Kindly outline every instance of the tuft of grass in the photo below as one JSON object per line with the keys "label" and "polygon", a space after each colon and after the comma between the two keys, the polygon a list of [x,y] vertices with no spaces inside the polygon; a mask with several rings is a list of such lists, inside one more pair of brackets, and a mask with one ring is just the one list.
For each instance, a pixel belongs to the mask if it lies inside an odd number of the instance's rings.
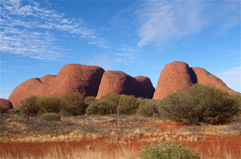
{"label": "tuft of grass", "polygon": [[60,121],[61,119],[59,114],[55,113],[45,113],[41,115],[40,118],[40,119],[48,121]]}

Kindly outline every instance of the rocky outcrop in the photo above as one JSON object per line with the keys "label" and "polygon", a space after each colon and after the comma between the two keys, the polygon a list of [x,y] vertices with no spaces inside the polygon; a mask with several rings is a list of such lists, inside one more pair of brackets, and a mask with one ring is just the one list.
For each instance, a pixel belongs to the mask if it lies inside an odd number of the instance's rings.
{"label": "rocky outcrop", "polygon": [[22,83],[14,89],[9,98],[12,103],[14,108],[19,106],[21,100],[33,95],[38,96],[46,96],[48,95],[61,96],[66,93],[71,92],[79,92],[85,96],[96,96],[98,91],[99,84],[104,71],[101,67],[95,66],[88,66],[77,64],[70,64],[63,66],[56,76],[54,75],[47,75],[40,78],[36,78],[30,79]]}
{"label": "rocky outcrop", "polygon": [[63,66],[60,71],[59,71],[55,80],[48,89],[47,93],[48,95],[61,96],[64,94],[68,92],[77,92],[81,93],[84,97],[89,96],[96,96],[97,94],[101,79],[104,72],[104,71],[101,67],[95,66],[88,66],[77,64],[70,64]]}
{"label": "rocky outcrop", "polygon": [[152,84],[151,80],[147,77],[143,76],[136,76],[138,77],[134,77],[137,82],[138,82],[138,86],[135,90],[134,93],[135,91],[135,96],[139,97],[148,98],[152,98],[155,91],[155,89]]}
{"label": "rocky outcrop", "polygon": [[136,97],[143,97],[150,98],[152,97],[154,92],[154,88],[149,78],[147,77],[142,76],[133,78],[133,77],[121,71],[106,71],[103,76],[101,82],[98,93],[96,99],[102,98],[100,97],[109,93],[124,94],[129,95],[133,95]]}
{"label": "rocky outcrop", "polygon": [[57,75],[46,75],[40,78],[40,80],[44,83],[50,83],[55,80],[56,76]]}
{"label": "rocky outcrop", "polygon": [[211,74],[203,68],[197,67],[190,68],[187,63],[176,61],[173,62],[168,64],[164,66],[164,68],[161,73],[159,78],[158,83],[153,99],[157,99],[161,100],[163,98],[167,96],[168,92],[174,92],[179,89],[190,86],[193,84],[197,83],[202,84],[211,84],[220,89],[227,91],[231,93],[234,92],[234,91],[227,87],[227,86],[222,80],[215,76]]}
{"label": "rocky outcrop", "polygon": [[195,79],[197,80],[193,82],[195,82],[201,84],[211,84],[215,86],[216,87],[229,92],[231,93],[235,92],[228,87],[227,86],[221,79],[213,75],[204,69],[199,67],[191,67],[193,68],[189,68],[193,71],[194,76],[194,81]]}
{"label": "rocky outcrop", "polygon": [[6,99],[0,98],[0,107],[6,107],[10,109],[13,109],[12,103],[8,100]]}
{"label": "rocky outcrop", "polygon": [[169,92],[173,92],[184,87],[188,87],[195,83],[206,84],[212,84],[217,87],[230,92],[235,92],[227,87],[223,81],[217,77],[211,74],[204,69],[197,67],[190,68],[187,63],[176,61],[167,64],[161,72],[158,82],[156,90],[154,88],[151,81],[148,77],[141,76],[133,77],[121,71],[104,71],[101,67],[95,66],[88,66],[77,64],[70,64],[63,66],[60,70],[57,75],[46,75],[40,78],[33,78],[26,81],[17,86],[11,94],[8,100],[12,102],[13,109],[20,105],[20,101],[30,96],[45,96],[50,95],[57,96],[61,96],[66,93],[73,92],[77,92],[81,93],[84,97],[89,96],[95,96],[98,100],[102,96],[111,93],[133,95],[136,97],[146,98],[161,99],[165,97]]}
{"label": "rocky outcrop", "polygon": [[161,72],[158,82],[156,90],[154,94],[153,99],[161,99],[165,97],[169,92],[175,92],[175,91],[184,87],[186,87],[191,86],[192,82],[192,78],[190,75],[190,70],[188,64],[187,64],[183,62],[175,61],[173,62],[168,64],[164,66],[164,68]]}

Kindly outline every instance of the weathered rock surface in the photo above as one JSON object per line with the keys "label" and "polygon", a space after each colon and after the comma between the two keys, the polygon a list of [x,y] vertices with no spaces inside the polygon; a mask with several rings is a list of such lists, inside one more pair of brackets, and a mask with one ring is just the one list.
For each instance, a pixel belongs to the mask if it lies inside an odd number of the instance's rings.
{"label": "weathered rock surface", "polygon": [[102,98],[100,97],[109,93],[124,94],[129,95],[133,95],[136,97],[145,97],[150,98],[152,97],[154,92],[154,88],[149,78],[147,77],[138,77],[134,78],[131,76],[121,71],[106,71],[103,76],[101,82],[98,93],[96,99]]}
{"label": "weathered rock surface", "polygon": [[63,66],[56,76],[54,75],[47,75],[40,78],[36,78],[30,79],[22,83],[14,89],[9,98],[12,103],[14,108],[19,106],[21,100],[33,95],[38,96],[46,96],[48,95],[61,96],[66,93],[71,92],[79,92],[85,96],[96,96],[98,91],[99,84],[104,71],[101,67],[95,66],[88,66],[77,64],[70,64]]}
{"label": "weathered rock surface", "polygon": [[160,100],[167,96],[168,92],[174,92],[179,89],[190,86],[193,84],[197,83],[202,84],[211,84],[220,89],[233,93],[234,91],[227,87],[227,86],[222,80],[206,71],[205,69],[199,67],[195,67],[189,68],[188,64],[187,64],[183,62],[174,61],[174,62],[168,64],[164,66],[164,68],[161,73],[159,78],[158,83],[153,99],[158,99]]}
{"label": "weathered rock surface", "polygon": [[51,83],[53,80],[54,82],[54,80],[56,77],[56,75],[46,75],[40,78],[40,80],[44,83]]}
{"label": "weathered rock surface", "polygon": [[135,92],[135,96],[140,97],[148,98],[152,98],[155,91],[155,89],[152,84],[151,80],[147,77],[143,76],[136,76],[138,77],[134,77],[138,83],[138,87],[137,88],[134,92]]}
{"label": "weathered rock surface", "polygon": [[154,94],[153,99],[161,99],[165,97],[168,93],[169,92],[175,92],[175,91],[184,87],[192,86],[191,85],[192,83],[192,79],[190,75],[190,70],[188,64],[187,64],[183,62],[175,61],[173,62],[168,64],[164,66],[164,68],[161,72],[158,82],[156,90]]}
{"label": "weathered rock surface", "polygon": [[10,109],[14,109],[13,108],[11,101],[10,101],[6,99],[0,98],[0,107],[6,107]]}
{"label": "weathered rock surface", "polygon": [[[231,92],[229,93],[235,92],[229,88],[221,79],[213,75],[204,69],[199,67],[192,67],[191,69],[190,67],[191,71],[192,69],[195,75],[194,76],[194,80],[195,78],[197,83],[202,84],[211,84],[215,86],[216,87],[229,92]],[[196,75],[196,78],[195,77]]]}

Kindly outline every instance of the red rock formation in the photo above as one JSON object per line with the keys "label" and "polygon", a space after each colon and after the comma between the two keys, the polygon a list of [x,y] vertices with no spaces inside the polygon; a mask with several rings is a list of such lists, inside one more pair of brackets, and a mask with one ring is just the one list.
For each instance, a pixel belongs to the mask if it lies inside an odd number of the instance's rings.
{"label": "red rock formation", "polygon": [[19,106],[21,100],[33,95],[38,96],[46,96],[48,95],[61,96],[66,93],[71,92],[79,92],[85,96],[96,96],[98,91],[99,84],[104,71],[101,67],[95,66],[86,66],[78,64],[70,64],[62,67],[60,71],[58,72],[57,76],[51,75],[47,75],[40,78],[36,78],[30,79],[22,83],[14,89],[9,98],[10,102],[11,100],[14,108]]}
{"label": "red rock formation", "polygon": [[213,75],[204,69],[199,67],[193,67],[189,69],[193,70],[194,74],[194,78],[195,78],[197,83],[202,84],[211,84],[223,90],[227,91],[231,93],[235,92],[234,91],[227,87],[227,85],[219,78]]}
{"label": "red rock formation", "polygon": [[154,94],[153,99],[161,99],[165,97],[168,93],[169,92],[175,92],[175,91],[184,87],[191,86],[192,82],[192,79],[190,75],[190,70],[188,64],[187,64],[183,62],[175,61],[173,62],[168,64],[164,66],[164,68],[161,72],[158,82],[156,90]]}
{"label": "red rock formation", "polygon": [[143,76],[136,76],[138,77],[134,77],[138,83],[138,87],[137,88],[134,92],[135,92],[135,96],[140,97],[148,98],[152,98],[155,91],[155,89],[152,84],[151,80],[147,77]]}
{"label": "red rock formation", "polygon": [[131,77],[123,72],[121,71],[105,71],[105,73],[103,74],[99,88],[98,95],[97,93],[96,99],[99,99],[100,97],[109,93],[123,94],[127,93],[125,89],[126,89],[126,85],[130,82],[127,80],[132,78]]}
{"label": "red rock formation", "polygon": [[223,90],[233,93],[234,91],[227,87],[227,86],[222,80],[206,71],[207,70],[197,67],[189,68],[189,67],[186,63],[182,62],[173,62],[166,65],[165,66],[160,75],[160,77],[158,83],[153,99],[159,99],[159,100],[165,97],[168,93],[169,92],[175,92],[175,91],[184,87],[191,86],[189,85],[197,83],[202,84],[211,84]]}
{"label": "red rock formation", "polygon": [[0,98],[0,107],[6,107],[10,109],[13,109],[12,103],[8,100],[6,99]]}
{"label": "red rock formation", "polygon": [[40,78],[40,80],[44,83],[50,83],[56,79],[56,75],[46,75]]}
{"label": "red rock formation", "polygon": [[97,94],[101,79],[104,72],[104,71],[101,67],[95,66],[88,66],[77,64],[69,64],[64,66],[63,66],[59,72],[58,73],[56,78],[54,82],[52,82],[49,88],[47,93],[48,95],[61,96],[66,93],[71,92],[80,92],[84,97],[89,96],[96,96]]}
{"label": "red rock formation", "polygon": [[129,95],[133,95],[136,97],[146,97],[150,98],[152,97],[154,92],[154,88],[149,78],[147,77],[138,77],[134,78],[127,74],[121,71],[106,71],[103,76],[101,82],[96,100],[97,99],[101,98],[100,97],[109,93],[124,94]]}

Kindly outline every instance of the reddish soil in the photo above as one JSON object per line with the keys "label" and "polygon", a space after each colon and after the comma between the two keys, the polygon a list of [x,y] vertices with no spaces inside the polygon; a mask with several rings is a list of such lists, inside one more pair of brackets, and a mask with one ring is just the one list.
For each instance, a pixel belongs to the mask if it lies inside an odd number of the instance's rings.
{"label": "reddish soil", "polygon": [[[38,155],[41,155],[49,151],[53,148],[56,147],[67,153],[71,153],[74,149],[86,149],[86,148],[95,150],[101,147],[110,152],[110,153],[120,148],[120,144],[114,143],[110,143],[108,138],[101,138],[93,140],[87,139],[83,139],[82,141],[74,142],[57,142],[35,143],[0,143],[0,153],[4,152],[2,151],[8,152],[14,155],[20,155],[20,152]],[[210,154],[210,150],[214,154],[218,152],[218,157],[221,159],[226,157],[222,154],[227,152],[238,157],[241,153],[241,136],[234,136],[220,137],[213,135],[205,135],[205,139],[195,142],[187,142],[183,144],[197,150],[203,155],[201,156],[207,156],[207,158],[213,158],[217,157],[217,155],[214,157]],[[142,147],[147,145],[151,143],[149,137],[140,137],[135,139],[125,138],[122,140],[126,141],[130,141],[128,145],[121,145],[126,147],[130,146],[131,147],[135,147],[138,151],[142,149]],[[154,125],[161,127],[163,131],[168,131],[171,129],[173,130],[186,128],[187,126],[182,123],[172,122],[156,122],[153,120]],[[120,126],[125,126],[124,124]],[[144,125],[147,126],[149,125]]]}
{"label": "reddish soil", "polygon": [[209,150],[214,150],[218,151],[219,148],[220,152],[224,152],[225,151],[234,153],[232,154],[237,154],[237,156],[241,154],[241,136],[230,136],[221,138],[216,136],[208,136],[206,140],[202,141],[195,142],[191,143],[185,143],[195,149],[198,149],[200,153],[201,152],[207,155]]}
{"label": "reddish soil", "polygon": [[[56,147],[61,149],[61,151],[66,151],[67,153],[71,153],[74,149],[78,148],[83,149],[89,148],[90,149],[94,149],[100,147],[100,146],[111,151],[114,151],[120,147],[120,145],[113,143],[109,143],[107,138],[101,138],[103,139],[89,140],[85,139],[81,141],[77,142],[57,142],[35,143],[12,143],[0,144],[0,153],[2,153],[2,151],[6,151],[12,153],[10,154],[19,155],[19,152],[28,153],[38,155],[40,155],[53,148]],[[211,151],[215,152],[219,150],[221,153],[225,151],[234,154],[237,156],[241,154],[241,136],[227,137],[221,138],[214,136],[208,136],[207,140],[202,141],[187,143],[184,144],[194,149],[197,149],[203,155],[208,155],[210,150]],[[140,143],[139,140],[141,139],[133,139],[132,141],[131,139],[131,144],[127,146],[133,146],[137,148],[139,150],[141,150],[143,146],[150,144],[146,142]]]}

